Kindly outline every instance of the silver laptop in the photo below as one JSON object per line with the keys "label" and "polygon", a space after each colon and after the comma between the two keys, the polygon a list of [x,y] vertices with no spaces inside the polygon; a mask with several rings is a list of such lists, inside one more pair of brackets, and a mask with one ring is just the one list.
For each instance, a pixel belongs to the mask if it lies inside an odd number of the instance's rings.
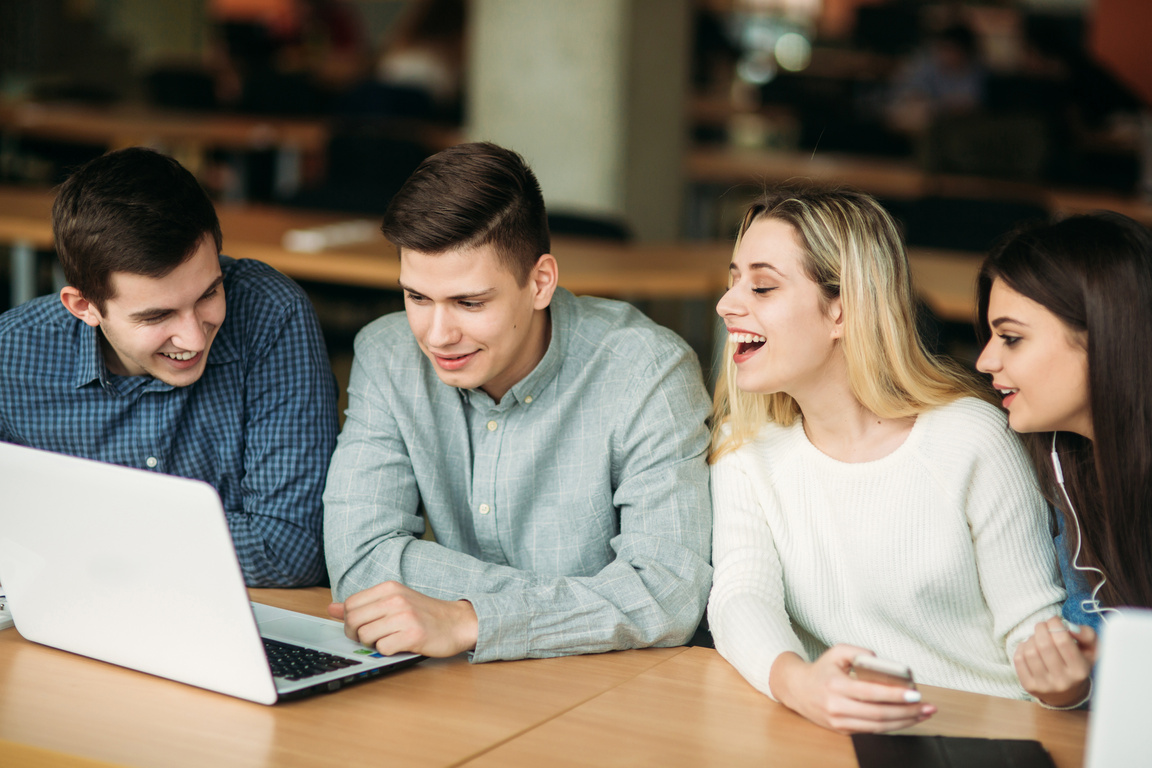
{"label": "silver laptop", "polygon": [[0,580],[18,631],[29,640],[163,677],[264,704],[339,687],[415,663],[424,657],[413,654],[381,655],[345,637],[341,623],[250,602],[218,494],[207,483],[0,443]]}
{"label": "silver laptop", "polygon": [[1098,665],[1096,669],[1086,749],[1086,768],[1123,768],[1127,766],[1147,766],[1152,759],[1152,730],[1150,726],[1148,697],[1152,687],[1152,609],[1123,609],[1117,614],[1109,614],[1108,623],[1102,630]]}

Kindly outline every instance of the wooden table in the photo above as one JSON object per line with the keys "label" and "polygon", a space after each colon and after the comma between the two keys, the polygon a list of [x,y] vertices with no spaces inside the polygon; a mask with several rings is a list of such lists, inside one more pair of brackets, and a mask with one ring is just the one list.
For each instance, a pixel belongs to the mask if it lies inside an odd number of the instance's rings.
{"label": "wooden table", "polygon": [[197,176],[206,169],[210,150],[246,151],[270,149],[278,153],[277,186],[287,191],[299,186],[305,165],[318,167],[328,142],[330,131],[326,120],[316,119],[165,109],[139,104],[96,106],[63,102],[23,102],[0,107],[0,129],[8,136],[24,136],[97,145],[112,150],[132,146],[147,146],[164,149]]}
{"label": "wooden table", "polygon": [[1148,226],[1152,226],[1152,201],[1113,193],[1106,193],[1078,190],[1051,190],[1049,194],[1049,203],[1054,212],[1063,215],[1086,213],[1098,210],[1111,210],[1128,216]]}
{"label": "wooden table", "polygon": [[[850,740],[811,724],[752,689],[714,650],[696,648],[652,649],[553,659],[471,665],[462,657],[432,661],[333,694],[267,707],[142,674],[27,642],[13,629],[0,632],[0,765],[135,766],[398,766],[753,766],[855,766]],[[924,687],[925,699],[939,706],[938,714],[911,732],[1039,739],[1061,768],[1080,766],[1087,718],[1084,712],[1051,712],[1029,703]],[[328,597],[327,589],[252,590],[253,599],[322,616]]]}
{"label": "wooden table", "polygon": [[[552,250],[560,266],[560,284],[575,293],[630,298],[716,298],[725,288],[732,245],[713,242],[693,242],[630,244],[571,237],[553,237]],[[376,231],[367,242],[333,246],[316,253],[291,252],[284,247],[284,234],[291,229],[309,229],[350,220],[348,215],[311,211],[300,211],[271,206],[223,205],[217,207],[225,237],[224,252],[234,257],[260,259],[293,278],[398,290],[399,261],[394,248]]]}
{"label": "wooden table", "polygon": [[[470,665],[464,657],[431,661],[331,694],[268,707],[177,683],[30,643],[13,630],[0,631],[0,765],[36,764],[89,765],[89,761],[129,765],[197,768],[265,765],[340,766],[376,764],[394,766],[453,765],[515,737],[679,653],[684,649],[657,649],[555,659]],[[251,591],[254,599],[322,616],[330,597],[327,589]]]}
{"label": "wooden table", "polygon": [[1108,192],[1057,188],[973,177],[932,174],[922,170],[911,160],[819,152],[811,153],[718,146],[704,146],[691,149],[685,159],[685,174],[692,183],[718,188],[745,186],[751,188],[799,179],[828,184],[845,184],[876,196],[897,199],[911,199],[927,194],[944,192],[961,196],[997,193],[1007,198],[1018,197],[1043,202],[1053,213],[1064,215],[1100,210],[1114,210],[1152,227],[1152,202],[1133,196]]}
{"label": "wooden table", "polygon": [[[690,648],[662,663],[465,764],[469,768],[548,765],[553,766],[790,766],[853,767],[857,765],[850,739],[818,727],[756,691],[712,649]],[[902,733],[1041,740],[1059,768],[1080,768],[1087,720],[1085,712],[1052,712],[1030,703],[921,685],[925,700],[940,708],[931,719]]]}
{"label": "wooden table", "polygon": [[[306,181],[314,181],[321,169],[332,131],[329,119],[322,117],[287,117],[226,112],[181,110],[138,104],[96,106],[66,102],[23,102],[0,106],[0,131],[9,136],[26,136],[103,146],[110,150],[133,146],[148,146],[165,150],[198,176],[205,170],[211,150],[236,151],[236,161],[242,169],[245,165],[244,150],[274,150],[277,156],[275,185],[279,195],[288,195]],[[375,121],[382,133],[419,142],[435,152],[458,143],[464,138],[459,128],[417,119],[398,118]],[[237,188],[232,194],[240,198],[244,193]]]}
{"label": "wooden table", "polygon": [[[576,293],[638,299],[685,298],[714,301],[725,291],[732,244],[722,241],[628,244],[560,237],[553,240],[553,251],[560,265],[560,284]],[[287,251],[282,240],[289,229],[317,227],[348,220],[348,215],[251,205],[227,204],[217,206],[224,235],[224,252],[234,257],[260,259],[295,279],[391,289],[396,289],[400,264],[391,246],[381,237],[365,242],[331,248],[315,254]],[[53,249],[50,219],[52,192],[0,186],[0,244],[13,245],[13,305],[32,297],[33,251]],[[943,319],[968,323],[974,316],[974,281],[982,255],[917,249],[910,252],[914,281],[931,308]]]}
{"label": "wooden table", "polygon": [[259,149],[280,146],[292,147],[307,152],[318,152],[325,148],[329,132],[326,121],[321,119],[292,118],[165,109],[139,105],[96,106],[63,102],[24,102],[0,109],[0,126],[11,132],[43,138],[102,145],[112,149],[141,145],[183,146],[190,145],[222,149]]}
{"label": "wooden table", "polygon": [[[281,146],[294,148],[304,152],[320,152],[325,149],[331,132],[328,118],[319,117],[289,117],[218,111],[183,110],[136,104],[97,106],[66,102],[23,102],[0,106],[0,128],[16,133],[50,139],[105,145],[110,149],[141,145],[191,145],[221,149],[257,149]],[[376,123],[396,134],[418,139],[435,151],[461,142],[464,138],[459,128],[445,124],[410,118],[382,118]]]}
{"label": "wooden table", "polygon": [[778,184],[793,179],[801,179],[828,184],[847,184],[874,195],[901,198],[915,197],[923,193],[926,176],[913,161],[820,152],[812,153],[719,146],[702,146],[690,149],[685,159],[685,174],[691,182],[722,186]]}
{"label": "wooden table", "polygon": [[[633,298],[695,298],[716,299],[725,288],[732,245],[723,243],[682,243],[626,244],[559,236],[553,240],[553,251],[560,265],[560,284],[576,293]],[[398,290],[399,263],[393,247],[378,233],[365,242],[332,247],[316,253],[293,252],[284,247],[284,236],[289,230],[317,228],[350,220],[347,214],[299,210],[264,205],[220,204],[217,208],[224,236],[224,252],[234,257],[258,259],[297,279]],[[52,250],[53,242],[50,221],[52,192],[0,186],[0,244],[20,245],[20,259],[30,259],[32,250]],[[20,285],[14,304],[30,298],[31,289]],[[21,273],[31,277],[32,267],[21,267]],[[25,279],[13,274],[14,285]]]}
{"label": "wooden table", "polygon": [[945,321],[957,323],[974,323],[976,319],[976,282],[985,254],[935,249],[916,248],[908,250],[914,289],[938,318]]}

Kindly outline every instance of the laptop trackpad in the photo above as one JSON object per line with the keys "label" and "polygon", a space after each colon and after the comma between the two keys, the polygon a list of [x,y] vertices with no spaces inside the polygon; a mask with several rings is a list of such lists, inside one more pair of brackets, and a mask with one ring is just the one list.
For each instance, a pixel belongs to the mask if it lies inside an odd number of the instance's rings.
{"label": "laptop trackpad", "polygon": [[319,619],[310,619],[306,617],[287,616],[258,622],[261,635],[274,639],[306,645],[322,650],[335,653],[350,654],[363,650],[365,646],[346,637],[343,632],[343,625],[335,622]]}

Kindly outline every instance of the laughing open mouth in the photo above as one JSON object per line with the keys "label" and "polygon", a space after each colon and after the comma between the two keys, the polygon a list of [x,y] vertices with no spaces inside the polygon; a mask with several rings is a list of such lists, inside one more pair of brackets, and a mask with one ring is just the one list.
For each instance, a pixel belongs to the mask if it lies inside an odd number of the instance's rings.
{"label": "laughing open mouth", "polygon": [[766,337],[748,333],[730,333],[729,338],[736,348],[736,354],[742,356],[756,351],[766,343]]}

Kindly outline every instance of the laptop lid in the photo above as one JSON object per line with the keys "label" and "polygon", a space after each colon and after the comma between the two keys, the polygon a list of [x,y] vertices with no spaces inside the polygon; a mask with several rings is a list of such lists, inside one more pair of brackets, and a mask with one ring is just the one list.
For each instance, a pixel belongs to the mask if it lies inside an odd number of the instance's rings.
{"label": "laptop lid", "polygon": [[[275,702],[278,696],[218,494],[207,483],[0,443],[0,485],[7,499],[0,506],[0,576],[18,631],[29,640],[204,688],[267,704]],[[275,609],[266,615],[277,621],[276,639],[291,639],[293,626],[321,639],[320,650],[348,655],[357,661],[355,668],[308,681],[280,681],[287,690],[299,691],[317,685],[327,689],[364,676],[371,668],[416,661],[420,656],[381,657],[339,635],[341,624]]]}
{"label": "laptop lid", "polygon": [[1152,688],[1152,609],[1123,609],[1117,613],[1109,614],[1107,625],[1102,630],[1098,664],[1096,669],[1086,749],[1086,768],[1146,765],[1152,758],[1152,731],[1149,727],[1148,696]]}

